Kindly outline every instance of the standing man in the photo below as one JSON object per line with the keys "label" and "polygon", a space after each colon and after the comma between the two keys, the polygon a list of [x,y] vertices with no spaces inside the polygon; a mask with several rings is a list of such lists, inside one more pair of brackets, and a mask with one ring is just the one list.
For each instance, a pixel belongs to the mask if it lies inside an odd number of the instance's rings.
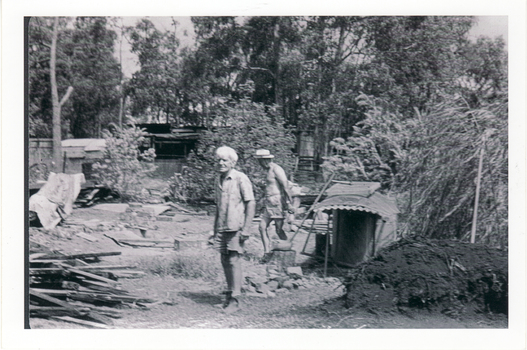
{"label": "standing man", "polygon": [[221,254],[221,261],[227,283],[227,289],[226,298],[222,308],[229,313],[239,310],[239,298],[241,294],[242,276],[241,256],[244,251],[244,242],[249,238],[251,225],[255,212],[255,203],[252,184],[246,175],[234,169],[238,158],[237,154],[232,148],[224,146],[216,149],[216,161],[218,176],[215,183],[216,199],[216,211],[214,227],[214,239]]}
{"label": "standing man", "polygon": [[281,240],[287,240],[287,236],[283,229],[284,220],[288,211],[292,210],[292,199],[288,187],[288,182],[286,174],[282,167],[272,161],[274,157],[269,150],[261,149],[256,151],[255,159],[256,157],[260,165],[267,171],[265,188],[264,211],[260,223],[259,229],[264,249],[264,261],[269,258],[271,249],[268,228],[271,222],[275,221],[276,233]]}

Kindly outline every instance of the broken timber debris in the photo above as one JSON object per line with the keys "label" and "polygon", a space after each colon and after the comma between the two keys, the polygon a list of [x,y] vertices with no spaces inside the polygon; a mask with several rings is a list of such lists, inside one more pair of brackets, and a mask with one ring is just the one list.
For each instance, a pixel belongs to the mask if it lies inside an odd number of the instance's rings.
{"label": "broken timber debris", "polygon": [[74,259],[99,258],[97,257],[110,256],[119,255],[122,253],[120,252],[104,252],[100,253],[92,253],[78,254],[70,255],[52,254],[48,254],[38,257],[33,260],[34,261],[38,262],[38,260],[47,259],[63,260]]}
{"label": "broken timber debris", "polygon": [[122,237],[118,235],[112,234],[104,234],[104,236],[109,238],[113,240],[117,245],[122,246],[140,247],[163,248],[173,248],[175,242],[171,239],[157,239],[141,238],[138,236],[135,238]]}
{"label": "broken timber debris", "polygon": [[181,237],[177,237],[174,241],[173,245],[175,250],[182,250],[190,248],[198,248],[203,249],[207,247],[208,245],[208,238],[206,237],[188,238]]}
{"label": "broken timber debris", "polygon": [[88,327],[107,328],[112,324],[111,318],[121,318],[119,311],[110,309],[114,307],[148,307],[157,301],[148,298],[132,295],[127,291],[120,288],[117,279],[121,277],[134,277],[141,276],[145,272],[126,270],[131,266],[115,265],[107,265],[93,266],[88,263],[98,261],[98,257],[117,255],[121,252],[86,253],[82,254],[66,255],[54,252],[38,253],[33,252],[30,256],[29,282],[30,316],[53,319],[80,324]]}

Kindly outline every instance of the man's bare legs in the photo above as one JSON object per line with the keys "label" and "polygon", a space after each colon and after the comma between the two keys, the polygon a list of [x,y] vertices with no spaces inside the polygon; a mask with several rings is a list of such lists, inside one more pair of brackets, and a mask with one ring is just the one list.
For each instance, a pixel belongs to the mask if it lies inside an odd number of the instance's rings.
{"label": "man's bare legs", "polygon": [[228,251],[228,254],[221,254],[221,261],[227,281],[227,293],[223,307],[225,312],[229,313],[237,311],[240,307],[238,298],[241,296],[242,276],[242,270],[240,253],[236,251]]}
{"label": "man's bare legs", "polygon": [[264,255],[270,253],[271,248],[270,244],[270,240],[268,232],[268,227],[272,221],[273,220],[266,216],[267,215],[262,215],[259,227],[259,230],[264,250]]}
{"label": "man's bare legs", "polygon": [[286,234],[284,230],[283,229],[284,219],[274,219],[275,221],[276,233],[280,239],[281,240],[286,240],[288,239]]}
{"label": "man's bare legs", "polygon": [[226,277],[227,285],[227,289],[229,293],[230,291],[232,296],[238,296],[241,294],[242,276],[242,271],[240,254],[235,251],[228,251],[228,254],[221,254],[221,261],[224,271]]}
{"label": "man's bare legs", "polygon": [[264,215],[263,215],[260,222],[259,229],[264,249],[264,254],[270,253],[271,249],[271,243],[268,231],[269,226],[273,220],[275,221],[276,233],[281,240],[287,240],[287,236],[283,229],[284,219],[276,219],[272,219]]}

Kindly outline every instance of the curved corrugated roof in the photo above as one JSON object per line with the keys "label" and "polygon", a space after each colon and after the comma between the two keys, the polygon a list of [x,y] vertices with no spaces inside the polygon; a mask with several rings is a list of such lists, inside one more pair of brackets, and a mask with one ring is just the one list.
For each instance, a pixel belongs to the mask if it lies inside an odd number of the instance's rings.
{"label": "curved corrugated roof", "polygon": [[337,195],[330,197],[319,203],[314,207],[314,211],[331,210],[335,209],[363,211],[368,212],[382,216],[392,216],[400,212],[399,211],[393,199],[379,193],[375,193],[368,197],[357,195]]}

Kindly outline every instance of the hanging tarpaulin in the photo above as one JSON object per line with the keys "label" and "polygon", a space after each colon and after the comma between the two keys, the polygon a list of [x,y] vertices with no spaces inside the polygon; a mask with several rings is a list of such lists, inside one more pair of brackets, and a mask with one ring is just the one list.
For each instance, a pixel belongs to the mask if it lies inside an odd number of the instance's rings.
{"label": "hanging tarpaulin", "polygon": [[55,173],[51,172],[46,183],[37,193],[30,197],[29,202],[29,210],[36,213],[40,222],[45,229],[53,229],[61,220],[70,215],[73,209],[73,204],[79,193],[82,185],[85,181],[84,173],[72,174]]}

